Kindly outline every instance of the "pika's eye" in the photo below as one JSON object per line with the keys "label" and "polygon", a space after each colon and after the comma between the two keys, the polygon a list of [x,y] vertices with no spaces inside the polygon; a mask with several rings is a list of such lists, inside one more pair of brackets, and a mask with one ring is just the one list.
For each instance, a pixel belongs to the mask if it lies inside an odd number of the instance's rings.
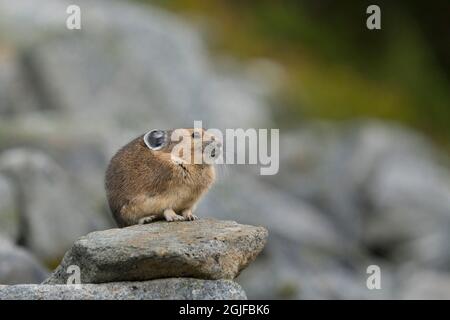
{"label": "pika's eye", "polygon": [[193,137],[191,138],[197,139],[201,137],[201,136],[200,132],[196,131],[194,131],[191,136]]}
{"label": "pika's eye", "polygon": [[165,146],[166,144],[166,135],[165,131],[161,130],[153,130],[144,135],[144,141],[148,148],[152,150],[159,150]]}

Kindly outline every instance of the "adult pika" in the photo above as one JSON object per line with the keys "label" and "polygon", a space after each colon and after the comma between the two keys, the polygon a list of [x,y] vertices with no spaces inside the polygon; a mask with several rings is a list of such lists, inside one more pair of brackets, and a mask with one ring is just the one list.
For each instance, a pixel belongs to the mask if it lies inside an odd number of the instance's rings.
{"label": "adult pika", "polygon": [[213,163],[220,153],[222,143],[202,129],[177,129],[175,130],[153,130],[133,140],[118,151],[111,160],[107,169],[105,179],[105,187],[109,205],[115,220],[120,227],[149,223],[155,220],[163,219],[169,221],[194,220],[198,218],[193,213],[197,203],[215,181],[215,171]]}

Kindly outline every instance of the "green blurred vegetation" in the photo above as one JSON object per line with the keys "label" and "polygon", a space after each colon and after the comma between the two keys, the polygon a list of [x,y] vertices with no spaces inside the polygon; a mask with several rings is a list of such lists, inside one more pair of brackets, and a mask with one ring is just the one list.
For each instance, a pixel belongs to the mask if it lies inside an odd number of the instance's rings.
{"label": "green blurred vegetation", "polygon": [[[140,0],[141,2],[152,3],[187,17],[192,21],[207,25],[207,39],[213,51],[229,54],[243,60],[255,58],[269,58],[279,63],[286,71],[286,77],[274,103],[281,126],[295,125],[304,118],[316,117],[341,120],[358,117],[375,117],[399,121],[420,129],[440,142],[450,147],[450,0],[426,1],[333,1],[329,0],[283,1],[268,0],[250,1],[229,0],[225,1],[208,0],[202,1],[188,0],[156,1]],[[369,4],[379,4],[382,12],[382,30],[369,31],[366,27],[366,9]]]}

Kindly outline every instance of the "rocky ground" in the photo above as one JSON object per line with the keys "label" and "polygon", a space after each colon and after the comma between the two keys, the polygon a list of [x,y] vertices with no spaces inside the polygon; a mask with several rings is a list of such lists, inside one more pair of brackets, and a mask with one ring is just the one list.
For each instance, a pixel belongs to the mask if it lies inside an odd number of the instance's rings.
{"label": "rocky ground", "polygon": [[[157,9],[118,1],[78,1],[83,11],[83,26],[80,32],[65,29],[66,7],[71,2],[58,0],[18,1],[0,0],[0,235],[0,283],[29,285],[3,288],[2,292],[15,297],[32,292],[36,297],[56,295],[55,288],[45,284],[36,288],[29,284],[41,283],[59,263],[67,250],[83,247],[95,233],[76,241],[92,231],[111,229],[114,225],[107,208],[103,187],[103,175],[109,159],[120,146],[151,128],[192,127],[194,120],[203,120],[203,126],[211,128],[275,128],[269,99],[278,70],[272,63],[260,61],[244,66],[227,62],[227,68],[212,62],[197,30],[179,18]],[[198,215],[266,227],[271,235],[261,256],[236,279],[250,298],[346,299],[351,298],[450,298],[450,174],[447,159],[420,134],[395,124],[365,120],[348,123],[305,122],[280,134],[280,173],[274,176],[260,176],[253,166],[219,166],[219,180],[198,208]],[[119,296],[128,294],[132,288],[115,283],[96,286],[87,283],[77,297],[107,296],[103,288],[113,286]],[[382,274],[382,290],[368,290],[366,268],[373,264],[380,265]],[[166,297],[177,291],[164,280],[139,281],[138,288],[165,287],[155,295]],[[220,282],[198,281],[191,286],[218,287]],[[229,289],[231,296],[242,297],[241,291]],[[236,284],[223,280],[222,285],[237,289]],[[69,288],[60,290],[61,295],[72,296]],[[196,295],[188,288],[184,298]],[[146,298],[154,297],[151,288]],[[112,231],[99,231],[103,236]]]}

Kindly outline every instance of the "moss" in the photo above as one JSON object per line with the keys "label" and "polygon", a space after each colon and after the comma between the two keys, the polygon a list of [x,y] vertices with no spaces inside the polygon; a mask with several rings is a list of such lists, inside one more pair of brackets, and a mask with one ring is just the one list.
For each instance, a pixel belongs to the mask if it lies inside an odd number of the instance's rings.
{"label": "moss", "polygon": [[44,261],[44,265],[51,270],[55,270],[59,265],[62,260],[63,256],[60,257],[52,259],[47,259],[49,260]]}
{"label": "moss", "polygon": [[282,299],[295,299],[298,295],[298,288],[295,284],[287,282],[283,282],[278,288],[277,292],[277,296]]}
{"label": "moss", "polygon": [[0,215],[2,218],[2,220],[12,221],[18,219],[18,215],[17,211],[13,208],[4,208],[0,211]]}

